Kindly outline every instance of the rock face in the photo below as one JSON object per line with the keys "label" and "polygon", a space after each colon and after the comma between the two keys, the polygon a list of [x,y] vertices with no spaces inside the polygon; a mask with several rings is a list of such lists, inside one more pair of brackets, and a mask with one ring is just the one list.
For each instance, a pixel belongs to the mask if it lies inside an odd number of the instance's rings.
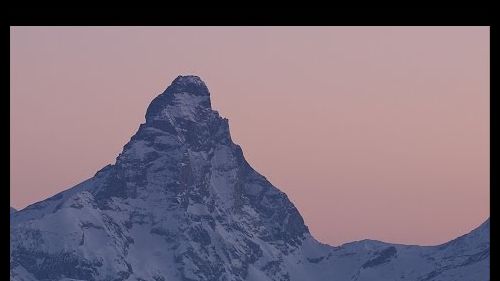
{"label": "rock face", "polygon": [[200,78],[193,76],[178,76],[164,92],[152,101],[146,112],[146,121],[126,145],[114,164],[104,167],[93,177],[70,189],[11,214],[10,238],[11,242],[11,280],[142,280],[167,281],[222,280],[436,280],[489,280],[489,220],[472,233],[440,246],[428,247],[396,245],[373,241],[361,241],[334,247],[317,242],[310,234],[300,214],[284,193],[280,191],[248,164],[240,147],[232,142],[227,121],[211,108],[209,90]]}

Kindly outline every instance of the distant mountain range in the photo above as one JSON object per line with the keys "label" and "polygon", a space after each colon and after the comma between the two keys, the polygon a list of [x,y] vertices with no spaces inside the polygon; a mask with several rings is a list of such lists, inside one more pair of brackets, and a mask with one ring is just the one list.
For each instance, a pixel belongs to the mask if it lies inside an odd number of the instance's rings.
{"label": "distant mountain range", "polygon": [[191,281],[200,280],[235,281],[239,280],[260,281],[336,280],[341,281],[387,281],[391,280],[420,281],[489,281],[490,255],[490,224],[489,219],[470,233],[439,246],[409,246],[366,240],[349,243],[338,247],[322,244],[313,238],[298,211],[287,196],[251,167],[245,159],[241,148],[232,141],[227,120],[212,109],[209,90],[201,79],[195,76],[178,76],[166,90],[152,101],[146,112],[146,121],[125,146],[113,165],[106,166],[89,179],[59,194],[18,211],[11,209],[10,244],[10,281],[59,280],[142,281]]}

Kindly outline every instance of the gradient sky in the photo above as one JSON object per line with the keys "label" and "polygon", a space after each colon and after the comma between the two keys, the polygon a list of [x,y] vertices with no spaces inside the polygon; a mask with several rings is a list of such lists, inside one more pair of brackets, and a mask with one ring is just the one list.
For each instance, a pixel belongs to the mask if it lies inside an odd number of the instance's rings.
{"label": "gradient sky", "polygon": [[368,238],[399,243],[427,245],[441,243],[466,233],[484,221],[489,215],[489,27],[12,27],[10,32],[11,142],[10,192],[12,207],[21,208],[66,189],[92,176],[105,165],[111,163],[143,122],[147,105],[179,75],[198,74],[210,88],[213,108],[229,119],[232,139],[242,146],[245,156],[252,166],[288,195],[302,214],[313,235],[321,241],[336,245],[346,242]]}

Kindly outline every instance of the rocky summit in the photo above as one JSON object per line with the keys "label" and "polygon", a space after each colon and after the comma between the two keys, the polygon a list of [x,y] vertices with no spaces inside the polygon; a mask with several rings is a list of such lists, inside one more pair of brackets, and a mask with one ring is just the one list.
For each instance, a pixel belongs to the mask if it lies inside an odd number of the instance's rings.
{"label": "rocky summit", "polygon": [[48,199],[11,213],[10,238],[10,279],[18,281],[65,280],[203,281],[282,280],[332,280],[347,281],[410,280],[489,281],[490,243],[489,220],[470,233],[445,244],[431,247],[399,245],[369,240],[354,242],[335,247],[320,243],[313,238],[298,211],[287,196],[251,167],[244,157],[242,149],[232,141],[227,120],[211,108],[209,89],[198,76],[178,76],[166,90],[152,101],[146,112],[145,121],[123,149],[113,165],[106,166],[89,179]]}

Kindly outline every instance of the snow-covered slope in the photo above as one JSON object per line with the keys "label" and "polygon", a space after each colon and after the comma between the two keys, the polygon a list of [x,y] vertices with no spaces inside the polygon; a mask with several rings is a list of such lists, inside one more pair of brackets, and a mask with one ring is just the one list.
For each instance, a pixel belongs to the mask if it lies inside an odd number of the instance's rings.
{"label": "snow-covered slope", "polygon": [[13,212],[14,214],[17,210],[14,208],[10,207],[10,218],[12,218]]}
{"label": "snow-covered slope", "polygon": [[11,280],[152,280],[156,281],[187,280],[414,280],[489,280],[489,220],[475,231],[441,246],[427,247],[396,245],[373,241],[361,241],[334,247],[317,242],[310,234],[300,214],[284,193],[280,191],[248,164],[240,147],[232,142],[227,121],[211,108],[209,90],[197,76],[178,76],[164,92],[153,100],[146,112],[146,121],[126,145],[114,164],[106,166],[93,177],[70,189],[12,214],[10,234],[11,242]]}

